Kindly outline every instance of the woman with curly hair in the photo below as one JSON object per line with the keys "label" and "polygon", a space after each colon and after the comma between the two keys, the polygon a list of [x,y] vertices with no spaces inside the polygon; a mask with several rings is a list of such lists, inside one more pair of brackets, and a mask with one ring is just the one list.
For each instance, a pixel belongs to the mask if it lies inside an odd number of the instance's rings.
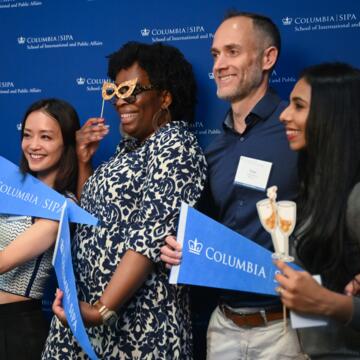
{"label": "woman with curly hair", "polygon": [[[160,259],[160,249],[167,234],[175,232],[181,200],[193,206],[199,198],[205,182],[206,163],[195,137],[187,128],[194,115],[196,86],[191,66],[176,48],[158,43],[152,45],[129,42],[109,57],[108,75],[116,84],[110,85],[104,95],[112,100],[120,119],[121,132],[125,135],[112,158],[98,167],[85,183],[81,197],[81,206],[101,220],[98,228],[82,225],[77,228],[74,243],[74,270],[76,274],[81,311],[91,341],[99,357],[103,359],[192,359],[191,325],[187,292],[186,288],[168,284],[168,275]],[[56,316],[51,323],[51,329],[43,355],[44,359],[77,359],[86,357],[68,329],[64,325],[66,320],[61,305],[62,295],[59,291],[53,307]],[[102,119],[91,118],[78,135],[79,144],[78,149],[80,173],[80,186],[91,172],[90,159],[100,140],[108,132]]]}

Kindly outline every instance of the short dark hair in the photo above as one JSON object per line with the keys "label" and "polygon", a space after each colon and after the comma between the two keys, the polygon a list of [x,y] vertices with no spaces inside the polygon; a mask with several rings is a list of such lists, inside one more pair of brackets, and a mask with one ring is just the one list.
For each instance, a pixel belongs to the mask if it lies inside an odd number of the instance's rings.
{"label": "short dark hair", "polygon": [[[79,118],[75,109],[68,103],[66,101],[54,98],[50,98],[48,99],[42,99],[30,105],[26,111],[22,121],[21,140],[23,139],[26,120],[30,113],[41,110],[48,114],[58,122],[61,130],[64,146],[64,150],[59,162],[59,169],[55,180],[54,189],[62,194],[69,192],[76,193],[76,189],[78,173],[78,165],[76,151],[76,132],[80,127]],[[37,175],[30,170],[28,163],[23,153],[20,162],[20,168],[23,173],[27,172],[35,176]]]}
{"label": "short dark hair", "polygon": [[184,120],[191,122],[194,118],[196,102],[196,85],[191,63],[187,61],[182,53],[175,47],[161,43],[147,44],[136,42],[128,42],[122,46],[119,50],[108,56],[109,60],[108,67],[108,76],[114,81],[119,71],[131,67],[135,62],[146,72],[152,85],[154,85],[160,90],[168,90],[172,96],[172,102],[169,107],[170,112],[173,120]]}
{"label": "short dark hair", "polygon": [[300,76],[311,86],[311,95],[310,108],[305,132],[306,148],[300,153],[299,174],[301,184],[299,198],[299,239],[297,248],[298,254],[308,270],[314,273],[321,273],[324,277],[326,286],[342,291],[344,287],[360,270],[360,263],[353,260],[360,254],[359,245],[350,241],[346,224],[346,214],[348,197],[353,188],[360,180],[360,70],[344,63],[325,63],[304,69]]}
{"label": "short dark hair", "polygon": [[244,12],[238,11],[234,9],[229,9],[226,14],[223,21],[236,17],[244,17],[252,19],[255,30],[257,31],[268,40],[265,47],[273,46],[277,48],[278,52],[278,58],[281,51],[281,37],[279,29],[276,25],[270,18],[263,15],[249,12]]}

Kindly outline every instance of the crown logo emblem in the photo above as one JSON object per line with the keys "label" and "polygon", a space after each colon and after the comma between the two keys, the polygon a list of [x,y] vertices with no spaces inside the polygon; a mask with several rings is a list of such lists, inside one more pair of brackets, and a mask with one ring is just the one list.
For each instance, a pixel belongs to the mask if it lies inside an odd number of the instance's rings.
{"label": "crown logo emblem", "polygon": [[17,130],[20,131],[22,130],[22,123],[18,123],[17,125],[16,123]]}
{"label": "crown logo emblem", "polygon": [[293,19],[288,17],[286,17],[282,19],[283,26],[284,25],[286,25],[287,26],[292,24]]}
{"label": "crown logo emblem", "polygon": [[208,75],[209,79],[214,79],[214,73],[213,72],[209,72]]}
{"label": "crown logo emblem", "polygon": [[84,77],[80,77],[76,79],[77,84],[80,85],[84,85],[86,79]]}
{"label": "crown logo emblem", "polygon": [[203,247],[203,244],[197,240],[197,238],[194,239],[196,240],[189,240],[188,243],[189,252],[198,255],[200,255],[201,251]]}
{"label": "crown logo emblem", "polygon": [[17,38],[18,44],[22,44],[21,45],[25,43],[26,39],[25,37],[21,36]]}
{"label": "crown logo emblem", "polygon": [[149,35],[150,33],[150,29],[145,28],[140,30],[141,31],[141,35],[144,37]]}

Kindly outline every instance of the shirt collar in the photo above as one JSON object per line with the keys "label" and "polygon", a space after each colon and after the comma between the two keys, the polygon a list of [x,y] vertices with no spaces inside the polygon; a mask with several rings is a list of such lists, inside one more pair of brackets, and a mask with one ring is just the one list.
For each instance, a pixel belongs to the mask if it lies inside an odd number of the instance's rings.
{"label": "shirt collar", "polygon": [[118,152],[122,149],[125,149],[127,151],[132,151],[139,147],[140,147],[152,141],[156,138],[157,134],[166,131],[170,128],[173,127],[177,127],[188,128],[188,122],[183,120],[180,120],[176,121],[174,120],[159,127],[149,138],[148,137],[145,141],[141,142],[137,139],[125,134],[122,134],[122,138],[120,142],[117,146],[116,152]]}
{"label": "shirt collar", "polygon": [[[270,117],[273,112],[274,112],[281,101],[280,97],[275,93],[275,91],[269,88],[266,93],[259,101],[251,111],[247,117],[245,121],[247,122],[254,118],[259,119],[264,121]],[[227,114],[224,120],[223,124],[223,128],[234,129],[233,123],[233,119],[232,110],[230,109]]]}

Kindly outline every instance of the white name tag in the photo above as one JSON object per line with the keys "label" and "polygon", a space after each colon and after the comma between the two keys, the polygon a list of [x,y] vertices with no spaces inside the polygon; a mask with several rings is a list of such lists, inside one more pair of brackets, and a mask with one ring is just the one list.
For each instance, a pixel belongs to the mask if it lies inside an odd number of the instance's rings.
{"label": "white name tag", "polygon": [[266,190],[267,185],[272,165],[272,163],[270,162],[260,160],[243,156],[241,156],[239,162],[235,178],[235,183],[240,185],[257,189],[264,191]]}

